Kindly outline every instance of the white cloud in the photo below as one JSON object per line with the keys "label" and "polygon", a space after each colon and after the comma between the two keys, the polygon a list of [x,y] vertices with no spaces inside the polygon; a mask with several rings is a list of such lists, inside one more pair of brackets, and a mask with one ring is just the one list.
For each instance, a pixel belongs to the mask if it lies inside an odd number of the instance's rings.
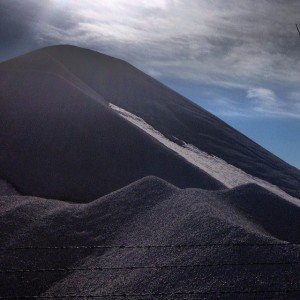
{"label": "white cloud", "polygon": [[57,36],[46,29],[43,34],[55,42],[65,42],[66,35],[69,42],[93,48],[126,59],[146,71],[151,70],[162,76],[169,76],[183,78],[200,83],[206,83],[235,88],[248,88],[266,82],[272,81],[295,85],[300,85],[299,71],[300,67],[300,48],[299,38],[296,33],[294,24],[297,18],[300,7],[300,2],[296,1],[287,1],[249,0],[228,0],[225,4],[223,0],[207,1],[174,0],[136,1],[131,0],[97,1],[90,0],[82,1],[71,0],[64,1],[52,0],[53,5],[52,10],[54,15],[60,10],[64,10],[65,19],[73,17],[73,28],[66,28],[64,34]]}
{"label": "white cloud", "polygon": [[252,88],[247,91],[247,98],[252,100],[254,102],[252,109],[256,111],[265,115],[281,117],[300,118],[300,105],[294,102],[288,103],[290,102],[280,101],[272,90],[259,87],[261,88]]}
{"label": "white cloud", "polygon": [[[286,92],[296,90],[300,85],[300,39],[294,24],[299,20],[300,0],[230,0],[226,1],[220,0],[209,1],[205,0],[192,1],[188,0],[122,0],[106,1],[48,0],[53,5],[47,5],[47,10],[35,25],[36,40],[42,45],[48,44],[69,43],[97,50],[126,60],[143,70],[154,75],[159,79],[171,78],[196,84],[205,84],[230,89],[238,89],[247,93],[249,99],[255,104],[256,110],[268,109],[288,111],[288,107],[295,110],[295,95],[276,97],[275,92],[269,89],[256,87],[275,87]],[[294,110],[289,112],[295,114]]]}
{"label": "white cloud", "polygon": [[254,100],[259,106],[264,107],[273,107],[278,105],[278,101],[276,96],[274,92],[272,90],[264,88],[252,88],[247,91],[247,98]]}

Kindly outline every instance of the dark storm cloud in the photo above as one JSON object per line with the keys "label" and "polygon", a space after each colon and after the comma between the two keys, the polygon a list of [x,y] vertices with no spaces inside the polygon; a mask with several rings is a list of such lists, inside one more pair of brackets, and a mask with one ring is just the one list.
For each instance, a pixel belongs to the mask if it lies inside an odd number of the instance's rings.
{"label": "dark storm cloud", "polygon": [[[275,113],[299,115],[298,103],[294,96],[300,95],[300,80],[299,76],[300,64],[300,39],[294,24],[300,21],[300,2],[291,0],[227,0],[206,1],[174,0],[131,1],[129,0],[99,1],[88,0],[82,1],[71,0],[67,1],[56,0],[40,1],[5,0],[1,2],[1,51],[2,57],[11,50],[62,43],[74,44],[104,52],[127,60],[160,79],[173,78],[198,84],[207,84],[228,88],[245,90],[245,96],[250,95],[258,97],[249,97],[257,111],[271,109],[269,103],[270,95],[274,95],[273,107]],[[291,93],[284,98],[291,100],[282,100],[273,89],[274,86]],[[286,102],[292,111],[287,111]]]}
{"label": "dark storm cloud", "polygon": [[50,1],[43,0],[43,2],[36,0],[12,0],[14,1],[6,0],[2,0],[0,3],[0,36],[1,46],[0,59],[9,58],[21,53],[38,47],[38,42],[36,38],[35,30],[37,29],[38,20],[41,15],[43,10]]}

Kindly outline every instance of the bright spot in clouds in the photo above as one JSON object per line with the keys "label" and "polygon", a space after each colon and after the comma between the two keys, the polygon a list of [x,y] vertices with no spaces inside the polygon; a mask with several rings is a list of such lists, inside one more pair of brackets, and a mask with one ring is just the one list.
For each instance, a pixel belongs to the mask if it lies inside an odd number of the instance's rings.
{"label": "bright spot in clouds", "polygon": [[[172,82],[175,87],[187,82],[191,85],[204,85],[212,89],[234,90],[248,102],[247,112],[249,116],[267,110],[269,116],[300,117],[299,104],[294,95],[300,95],[300,39],[294,24],[299,21],[300,1],[293,0],[289,1],[251,0],[216,0],[212,1],[202,0],[195,1],[189,0],[100,0],[42,0],[11,0],[22,13],[14,18],[14,22],[23,22],[23,7],[29,6],[31,15],[28,21],[29,35],[33,43],[43,46],[51,44],[72,44],[89,48],[124,59],[164,82]],[[239,99],[228,99],[228,112],[224,103],[224,113],[238,114],[232,108],[236,105],[240,114]],[[223,92],[213,100],[226,99]]]}

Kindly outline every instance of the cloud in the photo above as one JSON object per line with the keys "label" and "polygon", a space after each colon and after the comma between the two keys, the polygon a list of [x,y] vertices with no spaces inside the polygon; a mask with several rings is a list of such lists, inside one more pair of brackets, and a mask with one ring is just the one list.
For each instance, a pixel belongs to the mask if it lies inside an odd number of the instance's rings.
{"label": "cloud", "polygon": [[247,98],[248,98],[255,101],[260,107],[271,108],[278,105],[278,100],[275,94],[272,90],[264,88],[252,88],[247,91]]}
{"label": "cloud", "polygon": [[49,6],[51,0],[43,0],[43,4],[37,0],[28,0],[26,1],[20,0],[4,1],[6,0],[0,2],[0,41],[1,39],[0,48],[0,58],[9,58],[19,54],[25,51],[28,51],[38,47],[38,34],[36,31],[38,20],[42,17]]}
{"label": "cloud", "polygon": [[291,100],[296,102],[300,104],[300,90],[295,90],[297,91],[293,91],[288,94],[288,98]]}
{"label": "cloud", "polygon": [[294,102],[289,103],[284,101],[280,101],[273,91],[269,89],[263,88],[252,88],[247,91],[247,95],[246,97],[254,102],[252,109],[265,115],[281,117],[285,117],[300,118],[300,105]]}
{"label": "cloud", "polygon": [[[124,59],[161,80],[172,79],[197,85],[208,85],[228,89],[244,91],[246,97],[254,107],[256,111],[270,109],[278,111],[288,109],[287,102],[292,109],[296,106],[296,100],[287,94],[300,87],[300,39],[294,24],[299,20],[300,2],[296,0],[228,0],[200,1],[180,0],[160,0],[146,1],[124,0],[104,1],[50,0],[46,1],[28,0],[9,0],[6,9],[2,10],[3,4],[0,4],[0,16],[3,21],[3,11],[11,17],[3,31],[8,32],[9,24],[13,24],[18,33],[28,37],[28,42],[37,47],[51,44],[68,43],[90,48]],[[9,49],[16,48],[18,37],[14,40],[5,36],[6,43],[0,46]],[[272,87],[286,92],[277,97]],[[23,18],[16,9],[17,4],[24,11]],[[19,27],[25,28],[25,35]]]}

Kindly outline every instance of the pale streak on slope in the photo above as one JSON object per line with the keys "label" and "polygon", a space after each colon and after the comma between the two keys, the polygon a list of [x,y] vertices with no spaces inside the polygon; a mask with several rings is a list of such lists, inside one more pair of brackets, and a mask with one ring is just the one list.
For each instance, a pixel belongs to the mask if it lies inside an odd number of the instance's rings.
{"label": "pale streak on slope", "polygon": [[184,145],[182,146],[175,143],[170,140],[139,117],[115,105],[110,103],[110,107],[122,117],[138,127],[154,138],[165,146],[178,154],[190,163],[202,170],[206,172],[229,188],[233,188],[245,184],[254,183],[261,186],[283,198],[299,206],[300,206],[300,200],[291,196],[276,186],[268,182],[253,176],[217,157],[210,155],[194,146],[183,141]]}

